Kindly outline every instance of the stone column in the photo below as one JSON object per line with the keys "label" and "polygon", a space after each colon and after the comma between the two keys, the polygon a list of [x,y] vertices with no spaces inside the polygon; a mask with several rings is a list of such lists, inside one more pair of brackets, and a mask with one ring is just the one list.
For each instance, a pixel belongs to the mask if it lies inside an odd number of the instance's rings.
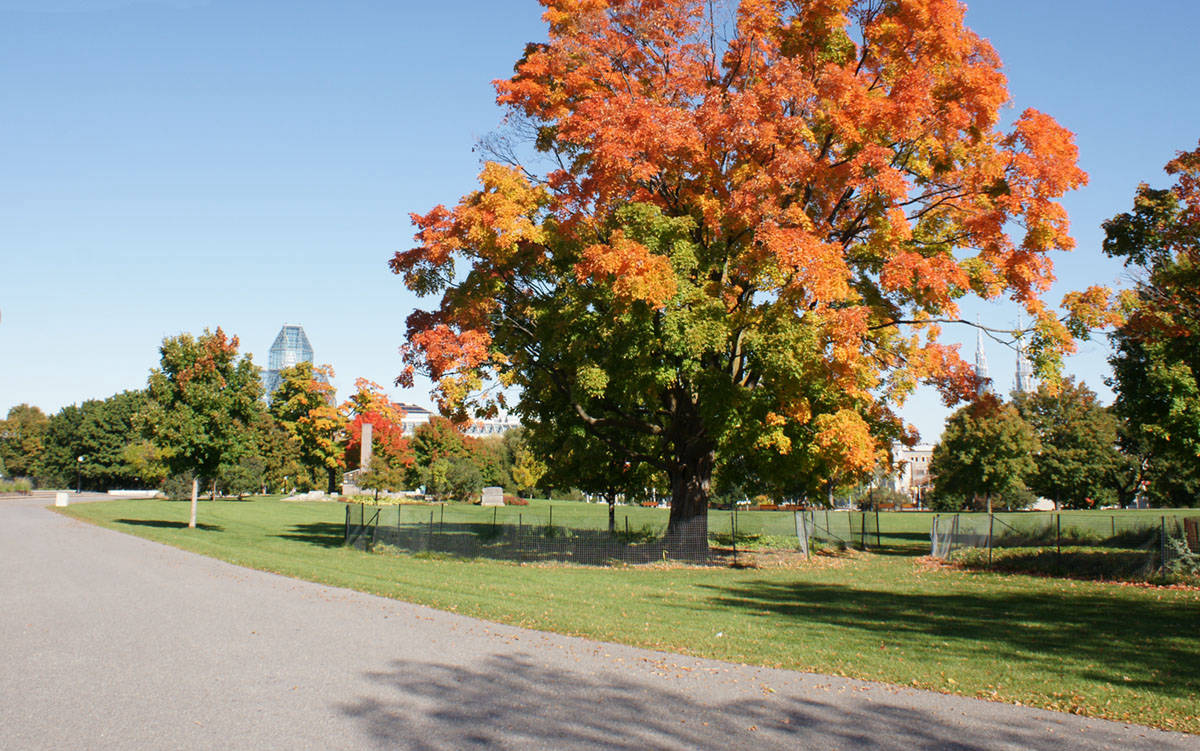
{"label": "stone column", "polygon": [[373,449],[373,425],[365,421],[362,426],[360,454],[360,467],[364,470],[369,469],[372,457]]}

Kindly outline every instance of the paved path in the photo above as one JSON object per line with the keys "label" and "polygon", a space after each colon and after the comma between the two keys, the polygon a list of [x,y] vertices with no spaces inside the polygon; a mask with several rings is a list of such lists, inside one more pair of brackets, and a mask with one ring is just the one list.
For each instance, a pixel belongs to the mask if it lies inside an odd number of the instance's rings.
{"label": "paved path", "polygon": [[935,749],[1200,749],[1200,738],[1041,711],[860,682],[693,659],[496,625],[395,601],[251,571],[52,514],[40,500],[0,501],[0,746],[12,749],[301,749],[317,748],[453,750],[464,749]]}

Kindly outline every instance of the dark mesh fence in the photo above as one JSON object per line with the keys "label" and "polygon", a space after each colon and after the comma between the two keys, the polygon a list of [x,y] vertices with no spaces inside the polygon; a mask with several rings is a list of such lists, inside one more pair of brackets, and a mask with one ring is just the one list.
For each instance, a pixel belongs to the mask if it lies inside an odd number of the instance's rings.
{"label": "dark mesh fence", "polygon": [[1060,572],[1109,578],[1143,578],[1170,571],[1189,550],[1188,530],[1197,520],[1171,516],[1151,517],[1127,517],[1097,514],[1065,516],[1057,513],[972,513],[968,514],[940,514],[933,517],[931,533],[931,555],[944,560],[956,560],[1008,569],[1051,573]]}
{"label": "dark mesh fence", "polygon": [[558,561],[597,565],[613,563],[645,563],[667,561],[706,562],[710,559],[706,520],[700,517],[673,534],[667,534],[666,524],[632,527],[625,516],[611,532],[607,529],[587,529],[554,523],[552,514],[529,514],[528,522],[524,513],[506,508],[506,521],[500,520],[498,511],[494,511],[491,520],[480,519],[480,509],[474,509],[469,515],[452,508],[449,515],[444,507],[416,506],[378,507],[347,505],[346,543],[366,550],[382,546],[409,553],[436,553],[471,558],[523,561]]}
{"label": "dark mesh fence", "polygon": [[808,540],[822,544],[840,547],[851,547],[865,550],[880,546],[879,515],[878,511],[848,511],[811,510],[796,512],[798,534],[806,534]]}

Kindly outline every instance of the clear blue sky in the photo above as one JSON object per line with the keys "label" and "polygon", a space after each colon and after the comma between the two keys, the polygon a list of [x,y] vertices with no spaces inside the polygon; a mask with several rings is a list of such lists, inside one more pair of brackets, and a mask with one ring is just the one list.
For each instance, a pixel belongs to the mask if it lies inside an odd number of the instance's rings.
{"label": "clear blue sky", "polygon": [[[471,146],[500,122],[490,80],[507,76],[526,42],[545,35],[535,0],[461,0],[443,3],[349,0],[334,2],[238,0],[0,0],[0,254],[0,414],[25,401],[52,412],[67,404],[143,386],[163,336],[219,326],[236,335],[259,364],[283,322],[303,324],[320,361],[333,364],[343,393],[358,375],[389,385],[397,372],[405,318],[416,302],[384,265],[392,252],[412,244],[408,213],[452,201],[473,187],[479,164]],[[1113,0],[974,0],[967,22],[997,47],[1009,75],[1015,113],[1030,105],[1048,112],[1075,132],[1091,184],[1066,200],[1079,249],[1059,258],[1055,303],[1067,289],[1120,281],[1121,269],[1100,255],[1100,221],[1128,208],[1137,182],[1166,183],[1161,167],[1177,150],[1194,147],[1200,137],[1200,51],[1195,41],[1200,5],[1192,0],[1157,0],[1139,5]],[[1104,393],[1107,345],[1086,343],[1067,368]],[[936,437],[947,412],[933,395],[922,393],[904,412],[928,440]],[[990,344],[992,372],[1005,392],[1012,383],[1010,354]],[[966,307],[994,325],[1012,324],[1016,311],[1000,303]],[[392,391],[401,400],[429,403],[426,391]]]}

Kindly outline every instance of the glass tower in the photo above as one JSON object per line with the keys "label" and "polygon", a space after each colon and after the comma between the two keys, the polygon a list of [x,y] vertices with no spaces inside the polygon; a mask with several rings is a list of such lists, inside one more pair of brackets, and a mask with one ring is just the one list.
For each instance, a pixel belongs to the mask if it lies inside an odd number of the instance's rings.
{"label": "glass tower", "polygon": [[263,376],[267,402],[270,402],[271,396],[281,383],[280,371],[296,365],[301,362],[313,362],[313,349],[302,327],[298,325],[284,325],[281,329],[269,351],[268,358],[268,367]]}

